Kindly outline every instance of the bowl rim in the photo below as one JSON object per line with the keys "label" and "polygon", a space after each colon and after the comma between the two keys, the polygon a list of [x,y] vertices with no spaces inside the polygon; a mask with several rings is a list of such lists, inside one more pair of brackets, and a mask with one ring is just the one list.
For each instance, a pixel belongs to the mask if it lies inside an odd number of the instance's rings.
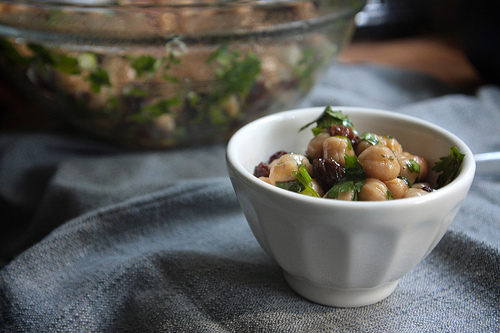
{"label": "bowl rim", "polygon": [[353,201],[331,200],[304,195],[284,190],[260,180],[242,166],[236,155],[238,142],[243,136],[254,128],[264,123],[278,121],[284,118],[294,118],[305,113],[318,116],[327,106],[300,108],[280,112],[259,118],[245,125],[233,134],[226,147],[226,163],[235,170],[244,182],[263,191],[282,196],[296,202],[313,204],[327,207],[364,209],[368,210],[378,207],[383,208],[412,205],[420,205],[441,198],[453,196],[457,189],[472,182],[475,174],[476,164],[471,150],[460,138],[451,132],[435,124],[417,117],[391,111],[373,108],[344,106],[330,106],[336,110],[354,112],[378,114],[388,116],[397,120],[409,121],[435,132],[451,141],[465,156],[457,176],[454,180],[445,186],[427,195],[396,200],[380,201]]}
{"label": "bowl rim", "polygon": [[[336,10],[323,12],[320,10],[317,14],[310,17],[285,21],[263,26],[237,26],[230,28],[189,31],[185,29],[157,33],[155,29],[149,29],[147,34],[143,34],[139,36],[122,34],[116,35],[117,32],[123,32],[121,25],[117,25],[118,29],[105,29],[96,34],[96,29],[83,29],[79,22],[60,24],[44,24],[35,28],[30,26],[31,20],[18,21],[16,25],[12,22],[0,23],[0,37],[14,39],[19,38],[37,44],[42,44],[58,46],[77,45],[78,49],[87,44],[94,46],[116,45],[127,48],[131,46],[163,46],[172,40],[180,39],[187,44],[211,46],[229,41],[244,42],[269,39],[294,38],[298,35],[305,35],[340,29],[349,26],[354,17],[362,8],[364,0],[357,0],[350,5],[340,4]],[[221,12],[245,6],[253,8],[263,8],[277,6],[284,1],[268,2],[264,1],[246,2],[232,2],[222,1],[214,3],[207,0],[201,2],[176,0],[177,4],[167,0],[157,1],[144,1],[140,3],[127,2],[119,4],[111,0],[27,0],[17,3],[0,0],[0,5],[4,3],[14,8],[35,8],[36,12],[43,11],[48,13],[52,11],[74,13],[83,16],[97,17],[96,14],[104,13],[103,20],[120,22],[123,18],[119,15],[112,16],[111,13],[143,16],[154,13],[161,16],[165,10],[171,10],[178,14],[181,9],[203,11],[217,11]],[[300,3],[300,0],[293,0],[292,3]],[[21,10],[22,15],[30,11]]]}

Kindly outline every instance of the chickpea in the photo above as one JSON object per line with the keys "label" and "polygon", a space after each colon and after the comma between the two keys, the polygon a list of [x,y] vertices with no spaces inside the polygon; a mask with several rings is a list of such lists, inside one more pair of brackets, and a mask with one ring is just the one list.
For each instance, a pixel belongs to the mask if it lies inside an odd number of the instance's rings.
{"label": "chickpea", "polygon": [[[403,152],[403,148],[401,144],[393,137],[387,135],[383,136],[371,133],[379,140],[379,141],[377,145],[380,145],[385,146],[392,150],[394,153],[399,153]],[[373,145],[372,143],[366,140],[362,140],[358,143],[357,150],[357,154],[360,155],[364,150]]]}
{"label": "chickpea", "polygon": [[401,144],[393,137],[389,136],[377,136],[379,139],[381,144],[387,147],[393,151],[395,153],[401,153],[403,152],[403,148]]}
{"label": "chickpea", "polygon": [[266,177],[262,176],[263,177],[259,177],[259,179],[267,183],[271,184],[271,182],[269,178],[270,177]]}
{"label": "chickpea", "polygon": [[349,201],[353,201],[354,199],[354,190],[351,190],[347,192],[339,192],[339,195],[337,199],[340,200]]}
{"label": "chickpea", "polygon": [[404,198],[416,197],[425,195],[431,193],[419,188],[414,188],[412,187],[407,191],[403,197]]}
{"label": "chickpea", "polygon": [[394,199],[398,199],[402,198],[409,188],[408,184],[403,180],[399,178],[395,178],[384,182],[393,196]]}
{"label": "chickpea", "polygon": [[335,136],[327,138],[323,141],[323,158],[326,159],[331,158],[338,162],[340,165],[345,166],[345,154],[351,156],[355,156],[355,152],[352,148],[350,141],[346,137]]}
{"label": "chickpea", "polygon": [[373,146],[369,141],[365,140],[360,140],[357,146],[356,151],[356,152],[358,156],[365,150],[370,147]]}
{"label": "chickpea", "polygon": [[298,164],[305,164],[309,173],[313,172],[312,171],[312,166],[307,157],[301,154],[293,153],[288,153],[283,155],[279,158],[272,161],[269,165],[270,168],[279,163],[281,163],[291,160],[289,161],[294,161]]}
{"label": "chickpea", "polygon": [[312,166],[307,157],[301,154],[293,153],[289,153],[282,156],[281,155],[280,161],[294,160],[298,165],[303,164],[305,164],[308,172],[310,175],[312,172]]}
{"label": "chickpea", "polygon": [[388,194],[388,187],[381,181],[377,179],[373,178],[367,178],[360,191],[358,195],[358,200],[363,201],[383,201],[389,199]]}
{"label": "chickpea", "polygon": [[325,193],[323,189],[320,185],[318,181],[314,179],[313,179],[311,183],[309,185],[317,192],[320,197],[323,197]]}
{"label": "chickpea", "polygon": [[296,179],[292,172],[297,171],[300,164],[305,164],[308,172],[310,175],[312,172],[312,166],[308,159],[304,155],[300,154],[293,153],[289,153],[282,156],[278,159],[271,162],[270,167],[270,171],[269,180],[274,186],[276,182],[280,182],[291,181]]}
{"label": "chickpea", "polygon": [[431,187],[429,183],[422,182],[418,182],[420,183],[414,183],[412,186],[412,188],[416,188],[421,189],[428,187],[426,188],[431,188]]}
{"label": "chickpea", "polygon": [[[400,165],[400,175],[406,178],[412,184],[419,180],[425,180],[427,176],[428,170],[428,166],[427,162],[424,158],[414,155],[407,152],[397,153],[396,155]],[[410,161],[414,161],[418,166],[419,171],[417,173],[412,166],[412,162]]]}
{"label": "chickpea", "polygon": [[396,178],[400,172],[400,166],[396,157],[393,151],[387,147],[379,145],[375,145],[367,148],[358,157],[359,163],[360,163],[368,178],[375,178],[384,181],[390,180]]}
{"label": "chickpea", "polygon": [[310,141],[307,148],[306,153],[309,156],[313,159],[321,158],[323,155],[323,141],[331,136],[327,133],[323,132],[316,136],[312,139]]}
{"label": "chickpea", "polygon": [[278,182],[282,182],[291,181],[296,179],[293,173],[294,171],[298,172],[298,164],[293,160],[288,160],[284,162],[279,162],[272,167],[271,167],[269,176],[269,180],[273,186]]}
{"label": "chickpea", "polygon": [[422,157],[415,155],[414,156],[414,160],[419,164],[420,168],[420,173],[418,177],[418,180],[421,181],[425,180],[427,178],[428,172],[428,164],[426,160]]}

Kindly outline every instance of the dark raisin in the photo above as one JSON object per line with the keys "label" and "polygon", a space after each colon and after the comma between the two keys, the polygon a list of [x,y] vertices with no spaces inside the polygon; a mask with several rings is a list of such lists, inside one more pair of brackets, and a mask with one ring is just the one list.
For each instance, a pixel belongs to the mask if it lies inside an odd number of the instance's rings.
{"label": "dark raisin", "polygon": [[354,138],[354,132],[351,127],[347,126],[337,125],[332,125],[331,128],[331,135],[334,136],[344,136],[351,140]]}
{"label": "dark raisin", "polygon": [[342,136],[346,137],[350,140],[354,150],[356,151],[358,143],[359,143],[359,137],[354,131],[351,127],[347,126],[337,125],[333,124],[335,125],[332,125],[330,131],[332,136]]}
{"label": "dark raisin", "polygon": [[352,148],[353,146],[354,151],[357,151],[357,148],[360,141],[359,136],[360,135],[355,134],[353,138],[349,141],[351,141]]}
{"label": "dark raisin", "polygon": [[330,159],[317,159],[313,160],[312,167],[313,165],[312,177],[317,180],[322,188],[326,190],[330,189],[333,186],[344,176],[345,170],[338,162],[333,159],[329,158]]}
{"label": "dark raisin", "polygon": [[435,190],[431,187],[426,185],[423,185],[421,189],[427,192],[432,192]]}
{"label": "dark raisin", "polygon": [[282,156],[288,153],[285,151],[279,151],[270,156],[268,163],[270,163],[276,159],[278,159]]}
{"label": "dark raisin", "polygon": [[254,168],[254,176],[259,178],[260,177],[269,177],[270,171],[270,169],[268,163],[261,162],[261,163]]}

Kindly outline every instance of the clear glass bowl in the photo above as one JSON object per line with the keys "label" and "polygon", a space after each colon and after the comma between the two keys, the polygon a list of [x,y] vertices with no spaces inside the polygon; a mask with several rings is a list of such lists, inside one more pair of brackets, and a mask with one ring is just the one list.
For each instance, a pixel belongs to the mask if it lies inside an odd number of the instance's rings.
{"label": "clear glass bowl", "polygon": [[292,107],[313,85],[322,68],[333,60],[352,35],[354,15],[363,7],[365,1],[355,0],[212,1],[208,0],[72,0],[26,1],[0,1],[0,72],[13,85],[23,91],[42,108],[56,113],[69,124],[89,134],[133,148],[170,148],[224,142],[242,125],[265,114]]}

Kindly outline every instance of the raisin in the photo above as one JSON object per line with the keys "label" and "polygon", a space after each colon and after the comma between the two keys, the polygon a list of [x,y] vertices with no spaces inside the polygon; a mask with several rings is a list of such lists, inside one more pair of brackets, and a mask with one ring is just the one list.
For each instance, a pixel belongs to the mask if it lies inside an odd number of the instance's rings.
{"label": "raisin", "polygon": [[261,163],[254,168],[254,176],[258,178],[261,177],[269,177],[270,171],[270,169],[268,163],[261,162]]}
{"label": "raisin", "polygon": [[354,150],[356,151],[358,143],[359,143],[359,137],[354,131],[351,127],[347,126],[338,125],[332,124],[331,127],[330,131],[332,136],[342,136],[346,137],[350,140]]}
{"label": "raisin", "polygon": [[280,159],[279,158],[288,153],[285,151],[279,151],[270,156],[269,161],[270,162],[262,162],[254,168],[254,176],[259,177],[269,177],[270,172],[270,168],[269,163],[270,163],[276,159]]}
{"label": "raisin", "polygon": [[327,159],[320,159],[322,158],[313,160],[312,167],[313,165],[312,177],[317,180],[322,188],[326,190],[330,189],[333,186],[344,176],[345,170],[338,162],[331,158]]}
{"label": "raisin", "polygon": [[331,127],[331,135],[334,136],[344,136],[351,140],[354,138],[354,132],[352,128],[348,126],[337,125],[333,124]]}
{"label": "raisin", "polygon": [[435,191],[434,190],[432,187],[425,185],[420,188],[425,191],[430,193],[431,192]]}
{"label": "raisin", "polygon": [[349,141],[351,141],[352,148],[353,146],[354,151],[357,151],[357,148],[360,141],[359,137],[356,133],[353,138]]}
{"label": "raisin", "polygon": [[282,156],[288,153],[285,151],[279,151],[270,156],[268,163],[270,163],[276,159],[278,159]]}

